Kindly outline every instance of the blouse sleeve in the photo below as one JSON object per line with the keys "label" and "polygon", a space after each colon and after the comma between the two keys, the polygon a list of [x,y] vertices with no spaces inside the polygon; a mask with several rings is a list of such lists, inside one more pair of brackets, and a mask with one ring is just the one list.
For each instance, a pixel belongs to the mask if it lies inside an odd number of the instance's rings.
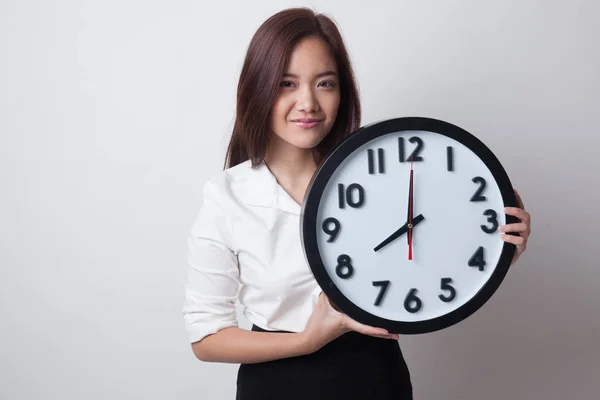
{"label": "blouse sleeve", "polygon": [[203,188],[204,202],[188,236],[188,243],[187,264],[188,278],[185,287],[185,300],[182,311],[190,343],[198,341],[209,335],[227,327],[238,327],[235,305],[239,289],[239,271],[236,253],[232,220],[226,213],[221,206],[225,193],[214,183],[210,181]]}

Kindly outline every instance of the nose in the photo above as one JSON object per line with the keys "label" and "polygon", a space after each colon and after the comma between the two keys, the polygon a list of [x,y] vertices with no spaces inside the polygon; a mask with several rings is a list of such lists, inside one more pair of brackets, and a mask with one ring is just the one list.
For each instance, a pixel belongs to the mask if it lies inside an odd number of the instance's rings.
{"label": "nose", "polygon": [[297,91],[298,97],[296,103],[296,107],[298,111],[309,113],[313,112],[318,111],[319,108],[318,101],[311,87],[307,85],[303,88]]}

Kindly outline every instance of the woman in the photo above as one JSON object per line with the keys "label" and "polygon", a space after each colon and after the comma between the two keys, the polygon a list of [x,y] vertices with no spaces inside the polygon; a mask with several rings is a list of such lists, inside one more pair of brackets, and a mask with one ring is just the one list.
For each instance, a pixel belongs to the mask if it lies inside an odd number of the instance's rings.
{"label": "woman", "polygon": [[[226,158],[225,171],[210,179],[204,188],[204,203],[189,237],[189,277],[183,311],[194,354],[202,361],[240,363],[237,382],[237,399],[379,399],[413,399],[410,376],[398,344],[398,336],[380,328],[363,325],[336,310],[321,291],[305,261],[299,235],[299,220],[301,204],[310,180],[327,153],[360,125],[360,104],[351,66],[340,33],[332,21],[307,9],[288,9],[273,15],[258,29],[249,46],[239,81],[236,119]],[[517,245],[515,260],[524,251],[529,233],[529,215],[520,207],[506,212],[520,218],[523,222],[504,226],[505,232],[519,232],[520,236],[507,235],[502,238]],[[237,298],[243,306],[246,318],[254,324],[250,332],[237,327],[235,304]]]}

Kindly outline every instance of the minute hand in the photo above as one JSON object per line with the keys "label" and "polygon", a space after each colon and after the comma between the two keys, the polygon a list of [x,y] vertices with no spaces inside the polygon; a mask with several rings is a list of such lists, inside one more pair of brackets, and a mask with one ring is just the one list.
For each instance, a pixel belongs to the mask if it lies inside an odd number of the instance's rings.
{"label": "minute hand", "polygon": [[[376,252],[390,243],[404,234],[408,231],[408,227],[409,221],[401,227],[373,249]],[[425,219],[421,213],[413,219],[412,222],[413,228]]]}

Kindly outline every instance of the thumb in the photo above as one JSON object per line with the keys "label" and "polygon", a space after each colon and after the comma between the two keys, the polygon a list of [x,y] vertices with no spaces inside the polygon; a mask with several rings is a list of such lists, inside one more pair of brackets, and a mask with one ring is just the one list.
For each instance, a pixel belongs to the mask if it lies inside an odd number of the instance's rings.
{"label": "thumb", "polygon": [[343,314],[343,312],[339,309],[335,303],[333,303],[322,291],[321,295],[323,296],[324,300],[329,307],[330,308],[336,312],[340,314]]}

